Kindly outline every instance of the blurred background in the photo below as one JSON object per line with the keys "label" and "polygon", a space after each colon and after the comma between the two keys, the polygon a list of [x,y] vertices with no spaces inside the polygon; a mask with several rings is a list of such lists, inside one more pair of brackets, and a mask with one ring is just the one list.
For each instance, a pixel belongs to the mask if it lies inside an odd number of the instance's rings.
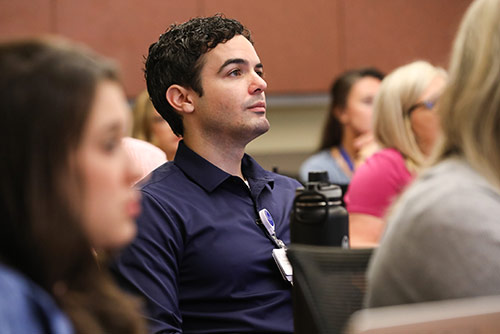
{"label": "blurred background", "polygon": [[317,149],[328,109],[328,90],[334,77],[347,69],[363,66],[374,66],[387,73],[396,67],[420,58],[446,68],[453,38],[461,18],[471,0],[256,0],[252,1],[224,0],[0,0],[0,40],[43,33],[60,35],[87,44],[99,53],[115,59],[121,65],[127,96],[132,101],[145,87],[142,69],[147,49],[172,22],[180,23],[192,17],[223,13],[228,17],[238,19],[251,30],[257,51],[264,65],[268,84],[268,117],[271,123],[271,131],[249,144],[247,151],[267,169],[278,168],[281,173],[295,176],[302,161]]}

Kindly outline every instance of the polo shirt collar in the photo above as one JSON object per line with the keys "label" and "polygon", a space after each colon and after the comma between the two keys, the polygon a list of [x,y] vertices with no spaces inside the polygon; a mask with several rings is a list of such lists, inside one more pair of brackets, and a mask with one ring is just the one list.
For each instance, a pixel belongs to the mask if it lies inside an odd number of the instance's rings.
{"label": "polo shirt collar", "polygon": [[[209,192],[214,190],[227,179],[231,176],[202,157],[185,145],[183,140],[181,140],[175,155],[174,162],[189,178]],[[272,173],[265,170],[251,157],[245,154],[242,160],[242,172],[249,181],[252,190],[255,188],[261,189],[267,184],[274,188],[274,179]]]}

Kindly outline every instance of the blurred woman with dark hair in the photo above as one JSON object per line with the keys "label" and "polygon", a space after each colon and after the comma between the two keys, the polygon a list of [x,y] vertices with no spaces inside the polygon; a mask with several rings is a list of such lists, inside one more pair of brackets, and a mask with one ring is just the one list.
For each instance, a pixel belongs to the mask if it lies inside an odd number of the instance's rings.
{"label": "blurred woman with dark hair", "polygon": [[361,155],[362,149],[373,143],[371,134],[372,120],[372,104],[384,75],[375,68],[362,68],[348,71],[339,76],[333,83],[330,92],[331,103],[327,121],[323,132],[321,144],[317,153],[305,160],[300,169],[299,176],[301,182],[307,182],[309,171],[327,170],[331,183],[347,186],[356,167],[363,159]]}
{"label": "blurred woman with dark hair", "polygon": [[130,112],[114,66],[87,50],[64,41],[49,39],[31,39],[0,44],[0,157],[0,229],[0,333],[141,333],[143,326],[135,302],[118,290],[103,266],[99,270],[96,254],[110,253],[130,242],[136,234],[135,218],[140,209],[137,193],[129,187],[137,171],[129,161],[120,143],[129,123]]}

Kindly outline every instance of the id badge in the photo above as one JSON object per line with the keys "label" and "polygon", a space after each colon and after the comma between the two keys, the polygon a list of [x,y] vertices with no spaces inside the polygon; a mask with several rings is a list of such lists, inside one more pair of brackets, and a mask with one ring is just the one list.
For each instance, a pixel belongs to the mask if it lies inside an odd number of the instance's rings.
{"label": "id badge", "polygon": [[288,281],[293,285],[293,272],[292,267],[287,257],[286,253],[286,249],[282,248],[277,248],[272,250],[272,255],[284,279]]}

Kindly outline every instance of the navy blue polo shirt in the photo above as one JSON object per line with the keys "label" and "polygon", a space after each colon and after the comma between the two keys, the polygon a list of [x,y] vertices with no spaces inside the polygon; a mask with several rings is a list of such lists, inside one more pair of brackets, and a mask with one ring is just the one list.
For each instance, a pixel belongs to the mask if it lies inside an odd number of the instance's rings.
{"label": "navy blue polo shirt", "polygon": [[301,186],[296,180],[266,171],[246,154],[242,161],[242,171],[251,189],[239,178],[226,173],[191,150],[181,141],[174,161],[166,163],[154,171],[149,179],[141,185],[143,210],[138,220],[138,235],[134,242],[123,251],[112,268],[120,280],[145,297],[150,328],[153,333],[293,333],[291,290],[290,284],[283,279],[272,257],[274,245],[256,221],[259,210],[266,208],[275,220],[277,237],[289,245],[289,218],[296,187]]}

